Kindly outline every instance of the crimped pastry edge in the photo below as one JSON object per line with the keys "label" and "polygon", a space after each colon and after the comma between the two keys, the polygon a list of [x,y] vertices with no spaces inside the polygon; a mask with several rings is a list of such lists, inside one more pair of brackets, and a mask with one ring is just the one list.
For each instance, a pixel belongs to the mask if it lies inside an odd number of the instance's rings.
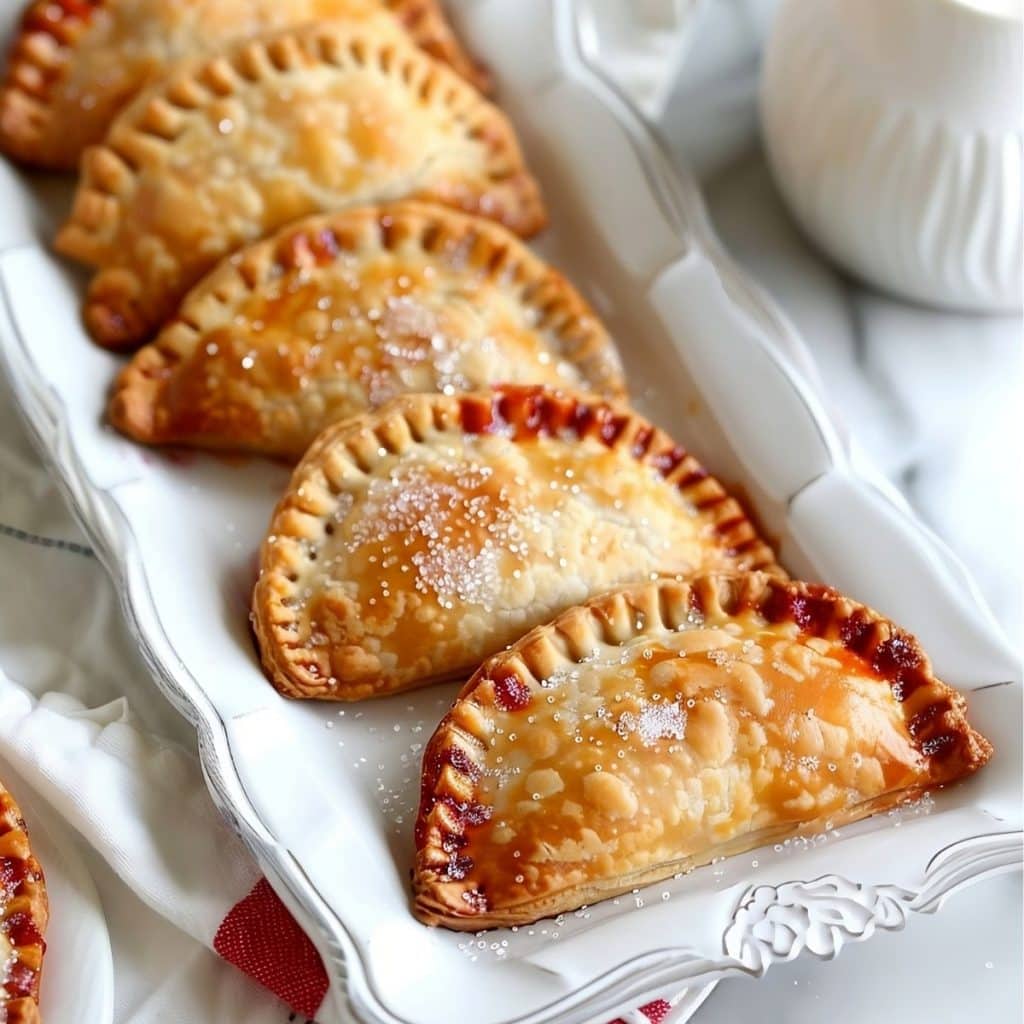
{"label": "crimped pastry edge", "polygon": [[[44,936],[49,917],[49,906],[45,879],[41,866],[33,854],[22,814],[13,795],[0,783],[0,834],[5,836],[14,831],[22,832],[27,853],[25,860],[29,874],[19,885],[12,896],[11,902],[19,902],[18,911],[27,914],[40,933]],[[5,1007],[7,1024],[39,1024],[38,993],[45,950],[45,939],[38,948],[39,968],[33,968],[35,975],[35,995],[10,1000]],[[11,912],[9,903],[4,916]]]}
{"label": "crimped pastry edge", "polygon": [[[291,641],[300,617],[288,604],[298,588],[293,580],[302,543],[330,515],[346,477],[358,478],[369,474],[380,461],[445,433],[480,433],[499,416],[502,428],[519,429],[528,421],[555,435],[582,412],[590,423],[588,436],[599,436],[605,444],[657,469],[666,484],[676,488],[713,528],[723,556],[733,560],[736,569],[760,569],[786,575],[740,505],[692,454],[623,403],[569,390],[525,385],[496,387],[488,391],[457,395],[405,395],[374,411],[328,426],[312,445],[296,470],[274,513],[260,554],[260,574],[253,595],[253,622],[265,672],[278,690],[288,696],[335,700],[357,700],[413,687],[387,687],[379,661],[354,644],[347,662],[364,677],[376,670],[374,682],[346,683],[343,671],[335,688],[328,687],[322,672],[310,673],[308,649]],[[419,687],[463,676],[475,666],[470,664],[416,681]],[[286,553],[276,541],[283,536],[295,539]]]}
{"label": "crimped pastry edge", "polygon": [[480,196],[455,183],[452,187],[432,186],[411,196],[486,215],[522,237],[530,237],[545,227],[547,217],[537,182],[527,168],[513,127],[505,116],[458,75],[417,48],[389,14],[380,18],[302,26],[238,43],[222,54],[181,61],[167,76],[142,91],[114,120],[103,144],[87,148],[82,157],[80,182],[71,213],[55,239],[55,251],[95,268],[83,314],[89,333],[103,347],[129,351],[147,338],[173,310],[174,298],[168,294],[147,295],[147,285],[133,268],[118,263],[110,241],[117,236],[125,198],[135,193],[138,166],[159,162],[192,115],[257,82],[287,76],[310,62],[338,67],[377,65],[385,74],[396,74],[431,102],[450,108],[465,131],[486,145],[492,186]]}
{"label": "crimped pastry edge", "polygon": [[[5,74],[0,84],[0,150],[24,165],[53,170],[73,170],[77,164],[77,155],[71,156],[52,144],[53,95],[61,80],[61,72],[70,59],[78,39],[89,27],[96,4],[83,14],[83,8],[68,10],[57,0],[33,0],[23,12],[19,29],[11,42]],[[48,16],[55,8],[64,12],[58,20]]]}
{"label": "crimped pastry edge", "polygon": [[[0,83],[0,150],[24,165],[52,171],[74,171],[78,166],[81,153],[62,144],[60,135],[55,135],[55,96],[62,83],[64,69],[73,59],[78,40],[91,26],[93,13],[102,8],[107,0],[94,0],[87,10],[80,4],[69,7],[57,0],[33,0],[23,12],[20,28],[11,43],[4,76]],[[493,93],[493,83],[486,69],[470,56],[457,37],[436,0],[385,0],[384,6],[396,18],[425,53],[447,65],[486,96]],[[60,17],[53,18],[54,11],[62,11]]]}

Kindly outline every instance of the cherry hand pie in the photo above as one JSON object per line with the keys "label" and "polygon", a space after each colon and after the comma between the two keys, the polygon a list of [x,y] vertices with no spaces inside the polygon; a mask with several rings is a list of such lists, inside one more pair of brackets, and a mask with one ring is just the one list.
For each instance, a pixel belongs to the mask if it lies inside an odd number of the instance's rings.
{"label": "cherry hand pie", "polygon": [[503,115],[453,72],[416,49],[388,15],[291,30],[270,39],[245,42],[225,55],[184,63],[139,97],[115,119],[104,145],[87,150],[73,212],[57,239],[58,250],[98,269],[87,298],[85,320],[94,338],[104,346],[126,348],[144,340],[172,313],[187,290],[221,258],[303,216],[389,199],[408,197],[430,199],[494,218],[519,234],[530,235],[542,227],[545,217],[537,186],[525,168],[513,130]]}
{"label": "cherry hand pie", "polygon": [[662,580],[615,591],[565,613],[485,663],[467,685],[427,746],[416,838],[415,911],[426,923],[466,930],[520,924],[570,910],[809,828],[817,830],[855,821],[972,773],[988,760],[992,748],[966,721],[964,697],[937,679],[915,640],[874,612],[826,588],[751,574],[700,576],[690,583]]}
{"label": "cherry hand pie", "polygon": [[298,459],[323,427],[409,392],[470,391],[503,381],[563,384],[617,397],[625,392],[617,352],[602,326],[570,284],[499,224],[436,205],[407,201],[309,219],[224,261],[189,294],[176,318],[153,343],[141,349],[121,376],[110,404],[110,420],[124,433],[146,443],[176,443],[216,449],[246,450]]}
{"label": "cherry hand pie", "polygon": [[254,595],[253,621],[267,675],[285,695],[352,701],[468,674],[485,658],[559,611],[617,584],[714,568],[774,567],[774,557],[737,504],[690,454],[626,406],[567,391],[509,385],[482,394],[405,396],[377,411],[328,427],[304,457],[275,513],[261,553],[261,569]]}
{"label": "cherry hand pie", "polygon": [[0,149],[29,164],[52,169],[74,169],[85,146],[101,142],[112,119],[146,84],[162,75],[175,61],[218,48],[225,42],[331,18],[361,18],[388,9],[402,21],[415,41],[424,49],[479,86],[486,85],[486,76],[464,55],[436,0],[34,0],[25,11],[20,31],[12,46],[5,82],[0,83]]}
{"label": "cherry hand pie", "polygon": [[48,919],[48,902],[42,870],[32,853],[21,814],[9,792],[0,785],[0,1019],[8,1024],[39,1024],[39,987],[45,944],[43,937]]}

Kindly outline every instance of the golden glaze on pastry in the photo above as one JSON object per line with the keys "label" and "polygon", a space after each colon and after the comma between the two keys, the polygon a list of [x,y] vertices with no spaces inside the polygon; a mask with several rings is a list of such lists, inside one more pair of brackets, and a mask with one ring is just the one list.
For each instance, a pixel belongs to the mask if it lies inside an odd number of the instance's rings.
{"label": "golden glaze on pastry", "polygon": [[753,574],[701,576],[689,584],[666,579],[614,592],[567,612],[488,661],[467,684],[425,751],[414,882],[416,914],[427,923],[468,930],[526,923],[585,905],[803,830],[849,823],[969,774],[988,761],[992,747],[966,722],[964,697],[935,678],[916,641],[874,612],[826,588]]}
{"label": "golden glaze on pastry", "polygon": [[34,0],[27,8],[10,52],[5,79],[0,84],[0,150],[24,162],[49,169],[74,169],[85,146],[101,142],[112,119],[145,85],[159,77],[176,61],[220,48],[225,42],[331,18],[359,18],[388,9],[401,20],[415,41],[427,52],[450,65],[479,87],[487,85],[486,77],[461,50],[436,0]]}
{"label": "golden glaze on pastry", "polygon": [[303,216],[389,199],[412,197],[432,200],[491,217],[524,236],[539,230],[545,217],[536,184],[525,168],[513,130],[503,115],[449,69],[417,50],[389,15],[292,30],[265,40],[245,42],[228,54],[185,63],[142,94],[113,122],[104,145],[87,150],[73,212],[57,239],[58,250],[98,269],[86,301],[85,320],[96,341],[111,347],[129,347],[143,340],[173,312],[185,292],[223,257]]}
{"label": "golden glaze on pastry", "polygon": [[323,427],[408,392],[467,391],[507,382],[559,384],[617,397],[625,393],[622,372],[614,346],[595,316],[569,283],[499,224],[432,204],[403,202],[308,219],[226,260],[191,291],[175,319],[152,344],[140,350],[118,380],[109,408],[111,422],[127,435],[147,443],[183,443],[207,448],[245,450],[298,459]]}
{"label": "golden glaze on pastry", "polygon": [[328,427],[304,457],[275,513],[261,553],[261,573],[255,589],[253,621],[268,678],[286,695],[324,699],[359,700],[469,673],[483,659],[555,613],[616,584],[701,569],[774,567],[774,557],[737,504],[691,455],[626,406],[567,391],[505,385],[487,393],[453,396],[408,395],[374,412]]}
{"label": "golden glaze on pastry", "polygon": [[48,919],[48,902],[42,870],[32,853],[21,814],[9,792],[0,784],[0,1019],[9,1024],[39,1024],[38,997],[45,943],[43,937]]}

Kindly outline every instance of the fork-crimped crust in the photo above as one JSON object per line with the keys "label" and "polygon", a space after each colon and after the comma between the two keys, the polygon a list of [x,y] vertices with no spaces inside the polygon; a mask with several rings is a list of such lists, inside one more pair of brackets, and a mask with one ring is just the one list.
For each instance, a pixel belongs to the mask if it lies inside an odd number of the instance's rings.
{"label": "fork-crimped crust", "polygon": [[378,410],[328,428],[310,447],[273,517],[262,552],[252,614],[267,676],[290,696],[353,700],[458,676],[557,611],[616,584],[713,568],[776,568],[774,556],[737,503],[692,455],[625,405],[576,392],[523,386],[501,386],[482,394],[405,396]]}

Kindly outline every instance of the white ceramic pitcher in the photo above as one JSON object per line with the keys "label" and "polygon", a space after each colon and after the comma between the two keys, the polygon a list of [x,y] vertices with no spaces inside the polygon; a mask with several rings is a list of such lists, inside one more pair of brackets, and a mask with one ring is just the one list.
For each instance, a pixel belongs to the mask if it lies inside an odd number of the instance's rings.
{"label": "white ceramic pitcher", "polygon": [[767,150],[779,187],[803,228],[835,261],[877,286],[928,304],[974,311],[1013,311],[1022,304],[1024,128],[1021,87],[1024,4],[1021,0],[782,0],[766,51],[762,83],[762,119]]}

